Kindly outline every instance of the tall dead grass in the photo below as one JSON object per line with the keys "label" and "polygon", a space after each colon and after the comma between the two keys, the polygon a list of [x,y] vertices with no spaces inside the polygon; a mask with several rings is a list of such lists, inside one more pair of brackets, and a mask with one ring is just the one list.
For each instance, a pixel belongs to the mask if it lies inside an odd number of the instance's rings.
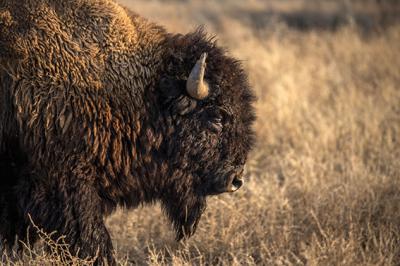
{"label": "tall dead grass", "polygon": [[[400,260],[400,25],[394,24],[368,36],[358,26],[351,23],[335,30],[318,28],[305,31],[294,28],[282,21],[273,21],[258,29],[245,18],[245,10],[263,10],[269,6],[262,1],[219,1],[192,1],[184,2],[134,1],[123,0],[122,2],[141,14],[166,26],[171,31],[187,32],[199,24],[205,24],[209,31],[218,35],[219,43],[229,48],[232,54],[242,59],[258,98],[256,106],[258,117],[255,127],[259,140],[247,163],[247,184],[235,194],[213,197],[194,237],[183,243],[176,243],[170,229],[158,206],[152,206],[129,212],[119,211],[107,220],[121,264],[176,265],[198,264],[229,265],[399,265]],[[43,259],[46,253],[39,253],[39,260],[29,260],[29,264],[44,265],[54,261]],[[91,262],[76,261],[77,265]],[[229,14],[244,14],[237,17]],[[13,263],[6,259],[5,264]],[[230,13],[233,9],[239,13]]]}

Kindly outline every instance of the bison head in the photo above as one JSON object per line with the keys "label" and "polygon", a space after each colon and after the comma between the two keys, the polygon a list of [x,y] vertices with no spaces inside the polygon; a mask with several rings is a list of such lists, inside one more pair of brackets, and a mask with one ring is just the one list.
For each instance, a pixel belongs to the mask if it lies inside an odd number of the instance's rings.
{"label": "bison head", "polygon": [[254,97],[249,86],[246,75],[238,61],[226,55],[224,50],[216,46],[214,41],[206,38],[202,31],[198,31],[192,34],[173,36],[168,44],[165,67],[162,72],[159,87],[162,95],[160,99],[169,134],[164,147],[166,156],[171,169],[170,184],[164,193],[163,204],[176,229],[178,238],[189,236],[194,233],[197,224],[206,205],[206,196],[227,192],[234,192],[242,186],[243,182],[242,174],[245,162],[253,142],[254,136],[251,126],[254,120],[254,111],[252,104]]}

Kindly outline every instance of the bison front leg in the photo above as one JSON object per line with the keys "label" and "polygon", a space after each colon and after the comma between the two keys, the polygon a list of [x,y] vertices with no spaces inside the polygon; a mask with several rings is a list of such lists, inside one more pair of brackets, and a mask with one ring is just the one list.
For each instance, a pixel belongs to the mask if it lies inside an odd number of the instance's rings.
{"label": "bison front leg", "polygon": [[112,243],[109,233],[105,226],[104,222],[102,206],[97,194],[87,189],[84,189],[77,193],[74,192],[71,196],[71,211],[70,220],[66,216],[65,230],[61,231],[62,234],[67,236],[67,241],[71,243],[71,250],[81,258],[92,258],[97,257],[95,265],[116,265]]}
{"label": "bison front leg", "polygon": [[103,221],[104,208],[98,195],[92,186],[84,183],[82,179],[70,176],[67,178],[57,178],[57,184],[47,185],[37,183],[34,188],[29,188],[30,192],[30,196],[28,200],[22,203],[25,216],[29,220],[29,216],[36,225],[48,233],[55,232],[53,238],[55,239],[61,236],[65,236],[65,242],[69,245],[72,255],[82,258],[97,258],[95,264],[98,265],[116,265],[111,239]]}

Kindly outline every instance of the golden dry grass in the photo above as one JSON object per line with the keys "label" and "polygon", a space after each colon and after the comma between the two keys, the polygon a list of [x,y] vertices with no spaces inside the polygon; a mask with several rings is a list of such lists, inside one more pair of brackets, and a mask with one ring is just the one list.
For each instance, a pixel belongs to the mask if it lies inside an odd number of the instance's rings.
{"label": "golden dry grass", "polygon": [[[154,21],[166,26],[169,31],[186,32],[201,24],[218,36],[219,43],[229,48],[231,53],[242,60],[249,73],[251,82],[258,97],[257,108],[258,119],[255,126],[258,142],[248,161],[246,178],[248,183],[236,194],[213,197],[194,237],[184,243],[176,243],[169,224],[157,206],[148,206],[132,211],[119,211],[107,220],[120,263],[124,265],[135,263],[141,265],[187,265],[191,264],[236,265],[400,265],[400,25],[390,24],[372,33],[350,19],[347,26],[333,28],[329,26],[301,29],[289,26],[278,18],[259,23],[253,17],[256,11],[301,9],[305,3],[301,1],[204,1],[175,2],[167,1],[121,0],[121,2]],[[20,260],[4,258],[4,264],[62,265],[61,256],[47,255],[42,247],[37,247],[34,255],[28,250]],[[315,6],[316,1],[311,7],[346,13],[344,1],[331,1],[324,5]],[[76,264],[91,264],[77,259]],[[353,10],[363,9],[355,4]]]}

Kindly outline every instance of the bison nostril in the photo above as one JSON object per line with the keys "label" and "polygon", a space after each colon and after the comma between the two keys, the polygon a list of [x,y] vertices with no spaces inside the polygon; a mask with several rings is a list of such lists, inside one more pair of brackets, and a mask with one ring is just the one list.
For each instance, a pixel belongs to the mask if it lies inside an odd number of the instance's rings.
{"label": "bison nostril", "polygon": [[239,189],[243,184],[243,180],[239,178],[235,177],[232,181],[232,191],[235,191]]}

